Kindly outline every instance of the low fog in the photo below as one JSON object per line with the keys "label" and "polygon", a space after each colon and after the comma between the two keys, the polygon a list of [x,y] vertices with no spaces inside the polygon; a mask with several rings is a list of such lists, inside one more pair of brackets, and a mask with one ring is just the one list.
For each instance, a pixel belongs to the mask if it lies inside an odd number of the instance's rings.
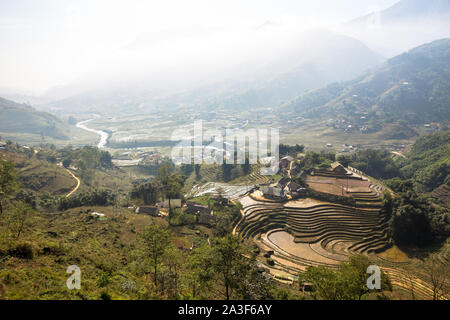
{"label": "low fog", "polygon": [[[244,83],[253,89],[289,73],[297,72],[296,79],[303,72],[311,87],[323,85],[324,79],[310,80],[307,73],[317,73],[317,79],[329,74],[329,82],[348,79],[394,55],[426,42],[448,36],[447,12],[429,11],[426,19],[412,23],[415,13],[401,7],[396,16],[385,15],[384,10],[395,4],[396,0],[364,1],[316,1],[315,5],[306,1],[277,1],[277,5],[270,1],[246,1],[245,5],[238,1],[217,2],[207,1],[170,1],[158,4],[144,1],[44,1],[39,3],[21,0],[14,4],[0,4],[4,9],[0,15],[0,61],[2,72],[0,76],[0,95],[37,103],[56,101],[87,93],[107,96],[111,92],[134,96],[144,93],[161,97],[218,84],[217,91],[233,90]],[[334,66],[338,54],[348,55],[348,66]],[[409,5],[416,6],[417,0],[402,0]],[[448,3],[436,0],[444,6]]]}

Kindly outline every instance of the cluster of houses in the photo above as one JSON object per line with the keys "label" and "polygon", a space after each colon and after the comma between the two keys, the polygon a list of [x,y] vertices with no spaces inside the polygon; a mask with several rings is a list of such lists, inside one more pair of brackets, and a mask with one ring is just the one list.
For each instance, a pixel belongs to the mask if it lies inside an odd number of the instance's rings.
{"label": "cluster of houses", "polygon": [[[302,194],[307,190],[305,188],[288,177],[283,177],[274,185],[261,185],[260,190],[266,198],[273,199],[285,199],[294,198]],[[294,169],[291,170],[291,175],[294,177],[300,177],[305,175],[304,172],[294,167],[296,172],[292,172]]]}
{"label": "cluster of houses", "polygon": [[426,123],[428,124],[424,124],[424,127],[427,131],[432,132],[436,131],[436,130],[440,129],[440,124],[438,123]]}
{"label": "cluster of houses", "polygon": [[326,126],[342,130],[347,133],[350,133],[356,130],[362,131],[363,132],[367,130],[368,129],[367,122],[368,113],[366,112],[359,112],[357,111],[352,114],[356,117],[351,121],[343,119],[330,119],[327,121]]}
{"label": "cluster of houses", "polygon": [[[297,166],[294,165],[290,170],[289,175],[285,175],[275,184],[271,184],[261,185],[259,188],[265,198],[276,200],[284,200],[296,198],[306,193],[308,189],[296,182],[298,177],[301,180],[305,181],[307,177],[306,173]],[[338,162],[333,162],[329,168],[315,168],[311,173],[311,175],[342,177],[349,177],[353,174],[347,170],[343,165]],[[281,164],[280,160],[280,167],[286,170],[285,164]],[[284,157],[288,160],[292,161],[292,157]]]}
{"label": "cluster of houses", "polygon": [[[217,218],[214,214],[213,210],[207,206],[192,201],[188,201],[183,204],[181,199],[170,199],[170,205],[171,209],[180,208],[186,213],[195,215],[197,218],[197,223],[209,226],[213,226],[216,222]],[[169,208],[169,201],[167,200],[158,203],[154,206],[148,206],[132,207],[136,213],[142,214],[146,214],[155,217],[160,217],[164,215],[166,210],[162,210]],[[227,199],[218,197],[216,201],[219,205],[226,206],[231,205]]]}
{"label": "cluster of houses", "polygon": [[146,151],[139,150],[135,151],[129,151],[114,155],[113,162],[116,166],[126,166],[147,165],[156,165],[160,163],[163,157],[163,155],[157,152],[151,151]]}
{"label": "cluster of houses", "polygon": [[279,180],[275,186],[268,185],[264,185],[260,186],[260,190],[266,198],[273,199],[288,199],[297,197],[306,192],[306,188],[303,187],[289,178],[286,177]]}

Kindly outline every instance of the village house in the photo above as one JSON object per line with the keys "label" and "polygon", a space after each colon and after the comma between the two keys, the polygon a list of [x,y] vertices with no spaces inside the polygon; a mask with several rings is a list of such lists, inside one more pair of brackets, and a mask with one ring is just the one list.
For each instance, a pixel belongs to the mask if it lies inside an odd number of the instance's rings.
{"label": "village house", "polygon": [[343,174],[344,176],[347,172],[347,171],[343,165],[338,162],[333,162],[331,165],[331,167],[332,171],[338,174]]}
{"label": "village house", "polygon": [[277,187],[263,186],[262,186],[260,190],[261,190],[265,198],[266,197],[272,199],[284,199],[285,197],[285,191],[282,189]]}
{"label": "village house", "polygon": [[278,182],[276,186],[277,188],[284,189],[290,181],[290,179],[286,177],[282,177],[284,178],[281,178]]}
{"label": "village house", "polygon": [[143,207],[137,207],[136,209],[136,213],[145,214],[156,217],[159,216],[160,216],[159,209],[156,207],[147,206]]}
{"label": "village house", "polygon": [[210,226],[214,225],[216,221],[216,217],[213,214],[212,210],[210,210],[207,206],[199,204],[192,202],[187,202],[187,207],[185,210],[186,213],[193,214],[197,216],[197,223],[206,225]]}
{"label": "village house", "polygon": [[189,201],[188,200],[187,205],[185,212],[191,214],[206,213],[210,214],[211,210],[207,207],[209,206],[199,204],[194,202]]}

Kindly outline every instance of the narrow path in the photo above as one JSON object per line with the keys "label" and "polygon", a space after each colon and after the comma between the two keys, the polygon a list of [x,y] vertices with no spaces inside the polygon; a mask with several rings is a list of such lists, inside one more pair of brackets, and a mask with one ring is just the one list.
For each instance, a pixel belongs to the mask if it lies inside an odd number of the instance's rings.
{"label": "narrow path", "polygon": [[291,176],[291,172],[293,164],[294,164],[295,160],[292,160],[289,165],[288,174],[288,178],[292,178]]}
{"label": "narrow path", "polygon": [[[233,229],[232,234],[235,235],[236,235],[236,232],[237,228],[243,220],[245,218],[245,214],[242,208],[241,210],[240,208],[241,218]],[[236,202],[232,200],[229,201],[236,205]]]}
{"label": "narrow path", "polygon": [[70,197],[73,193],[77,191],[80,185],[80,182],[79,178],[74,175],[69,169],[66,169],[69,174],[77,181],[77,185],[75,187],[71,192],[66,195],[66,198]]}
{"label": "narrow path", "polygon": [[391,151],[392,154],[405,158],[407,157],[403,154],[399,152],[393,151]]}

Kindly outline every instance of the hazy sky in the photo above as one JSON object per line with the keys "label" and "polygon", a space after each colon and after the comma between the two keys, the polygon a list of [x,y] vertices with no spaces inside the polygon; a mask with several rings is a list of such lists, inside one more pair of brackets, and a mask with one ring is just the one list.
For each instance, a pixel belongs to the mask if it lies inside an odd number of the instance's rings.
{"label": "hazy sky", "polygon": [[29,90],[41,92],[51,87],[69,83],[95,67],[113,52],[126,46],[142,34],[159,34],[160,39],[180,32],[184,34],[219,29],[245,30],[255,28],[267,22],[311,27],[332,25],[349,20],[367,13],[388,7],[399,0],[220,0],[162,0],[156,1],[140,0],[0,0],[0,87]]}

